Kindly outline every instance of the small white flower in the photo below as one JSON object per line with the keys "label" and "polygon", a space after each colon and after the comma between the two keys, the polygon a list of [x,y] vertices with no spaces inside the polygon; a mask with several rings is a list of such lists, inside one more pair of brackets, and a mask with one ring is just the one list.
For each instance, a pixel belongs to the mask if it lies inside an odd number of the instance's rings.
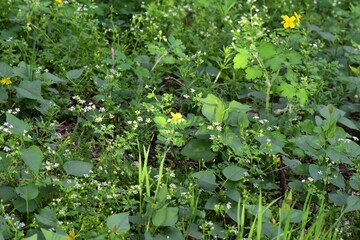
{"label": "small white flower", "polygon": [[186,99],[190,97],[188,94],[184,94],[183,97]]}

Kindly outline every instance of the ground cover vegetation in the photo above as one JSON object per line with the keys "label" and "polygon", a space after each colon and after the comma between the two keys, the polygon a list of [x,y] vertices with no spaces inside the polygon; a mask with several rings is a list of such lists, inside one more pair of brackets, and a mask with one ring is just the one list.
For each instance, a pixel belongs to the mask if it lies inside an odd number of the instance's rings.
{"label": "ground cover vegetation", "polygon": [[144,0],[101,1],[97,0],[2,0],[0,4],[0,177],[0,239],[234,239],[360,239],[360,121],[360,3],[356,1],[324,0],[277,0],[271,1],[249,0]]}

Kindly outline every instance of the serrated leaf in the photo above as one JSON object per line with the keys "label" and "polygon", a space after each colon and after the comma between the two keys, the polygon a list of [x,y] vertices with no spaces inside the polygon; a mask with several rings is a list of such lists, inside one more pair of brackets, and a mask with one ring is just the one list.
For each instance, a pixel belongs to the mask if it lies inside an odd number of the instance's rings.
{"label": "serrated leaf", "polygon": [[134,72],[135,72],[136,75],[140,78],[147,78],[149,75],[149,70],[147,68],[141,67],[137,67]]}
{"label": "serrated leaf", "polygon": [[272,43],[268,42],[261,42],[258,48],[259,55],[265,60],[270,58],[274,56],[276,53],[276,49],[274,45]]}
{"label": "serrated leaf", "polygon": [[289,84],[285,82],[282,82],[278,88],[277,89],[279,92],[280,90],[280,96],[285,97],[289,99],[291,99],[295,96],[296,96],[297,93],[296,88]]}
{"label": "serrated leaf", "polygon": [[27,166],[33,171],[37,174],[38,174],[43,158],[43,154],[39,147],[33,145],[26,149],[25,148],[21,148],[20,150],[21,156]]}
{"label": "serrated leaf", "polygon": [[299,100],[300,105],[304,105],[307,101],[308,100],[308,96],[306,90],[301,88],[300,90],[299,88],[296,94],[296,95]]}
{"label": "serrated leaf", "polygon": [[245,71],[246,73],[246,79],[251,80],[257,79],[262,77],[263,73],[261,69],[259,67],[255,66],[256,67],[247,67]]}
{"label": "serrated leaf", "polygon": [[233,60],[234,64],[234,69],[242,69],[246,68],[248,63],[248,59],[250,55],[248,50],[244,49],[240,49],[238,55],[237,53]]}
{"label": "serrated leaf", "polygon": [[79,177],[83,177],[84,175],[89,173],[93,166],[91,163],[82,161],[66,161],[63,167],[66,173],[70,175],[73,175]]}

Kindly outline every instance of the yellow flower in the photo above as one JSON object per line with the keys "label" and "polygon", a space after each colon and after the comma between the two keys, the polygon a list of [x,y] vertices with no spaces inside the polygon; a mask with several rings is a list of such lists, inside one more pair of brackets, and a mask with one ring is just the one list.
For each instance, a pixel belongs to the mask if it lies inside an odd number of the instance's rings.
{"label": "yellow flower", "polygon": [[283,25],[284,28],[286,29],[290,27],[291,28],[295,28],[295,26],[294,21],[296,20],[295,16],[288,17],[290,16],[286,15],[284,16],[282,16],[282,17],[285,22]]}
{"label": "yellow flower", "polygon": [[0,80],[0,83],[4,85],[8,85],[12,84],[12,82],[10,78],[8,77],[6,78],[2,78],[4,79]]}
{"label": "yellow flower", "polygon": [[296,12],[294,12],[294,14],[296,18],[298,24],[300,24],[302,16]]}
{"label": "yellow flower", "polygon": [[184,119],[182,118],[182,114],[180,113],[175,113],[171,112],[171,117],[172,115],[171,121],[175,123],[178,123],[183,121]]}
{"label": "yellow flower", "polygon": [[55,0],[55,2],[60,3],[62,3],[62,0]]}

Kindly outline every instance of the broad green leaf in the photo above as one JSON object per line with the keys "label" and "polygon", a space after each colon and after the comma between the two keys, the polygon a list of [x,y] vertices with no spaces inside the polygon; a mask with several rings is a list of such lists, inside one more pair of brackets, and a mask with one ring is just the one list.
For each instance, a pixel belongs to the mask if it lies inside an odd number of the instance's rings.
{"label": "broad green leaf", "polygon": [[319,166],[314,164],[310,164],[309,167],[309,172],[311,177],[316,181],[325,178],[326,174],[327,167],[325,166]]}
{"label": "broad green leaf", "polygon": [[15,192],[22,198],[25,200],[30,200],[34,199],[39,195],[39,191],[37,186],[35,184],[31,183],[29,184],[24,186],[20,186],[15,188]]}
{"label": "broad green leaf", "polygon": [[12,199],[15,199],[17,196],[13,188],[14,187],[6,186],[0,186],[0,199],[4,202],[6,202]]}
{"label": "broad green leaf", "polygon": [[287,210],[282,209],[281,212],[282,210],[283,217],[282,217],[285,221],[288,217],[290,221],[292,223],[300,223],[302,221],[303,211],[295,209],[291,209]]}
{"label": "broad green leaf", "polygon": [[2,171],[7,172],[9,167],[11,166],[11,158],[8,158],[4,152],[0,151],[0,172]]}
{"label": "broad green leaf", "polygon": [[244,148],[242,141],[240,137],[232,131],[228,129],[226,129],[222,131],[220,135],[222,140],[224,144],[231,148],[237,156],[243,156],[243,146]]}
{"label": "broad green leaf", "polygon": [[238,55],[237,53],[233,60],[234,64],[234,69],[245,69],[247,66],[249,60],[248,60],[250,55],[249,51],[245,49],[240,49]]}
{"label": "broad green leaf", "polygon": [[360,175],[355,175],[351,177],[349,183],[351,187],[352,188],[356,191],[360,191]]}
{"label": "broad green leaf", "polygon": [[197,139],[193,139],[188,143],[187,143],[183,149],[182,148],[181,154],[191,159],[198,161],[210,161],[214,159],[215,155],[211,150],[212,141],[210,140]]}
{"label": "broad green leaf", "polygon": [[75,70],[71,70],[67,72],[66,76],[71,79],[74,80],[80,78],[84,70],[85,69],[73,69]]}
{"label": "broad green leaf", "polygon": [[147,78],[149,75],[149,70],[146,68],[140,66],[138,67],[134,70],[134,71],[136,75],[140,78]]}
{"label": "broad green leaf", "polygon": [[336,169],[332,169],[331,174],[329,180],[329,182],[336,186],[340,188],[344,188],[345,186],[345,180],[342,174]]}
{"label": "broad green leaf", "polygon": [[276,53],[276,49],[274,45],[272,43],[268,42],[261,42],[258,48],[258,51],[261,58],[265,60],[270,58],[274,56]]}
{"label": "broad green leaf", "polygon": [[199,181],[199,187],[203,189],[208,191],[212,191],[216,189],[218,186],[218,184],[216,182],[216,178],[213,172],[214,171],[208,170],[204,171],[200,171],[193,174],[192,173],[192,177],[197,178]]}
{"label": "broad green leaf", "polygon": [[[24,133],[29,131],[30,128],[28,124],[23,121],[19,119],[15,116],[9,113],[6,113],[6,121],[8,122],[9,126],[8,126],[10,131],[14,134],[20,136],[24,134]],[[10,127],[11,126],[13,127]]]}
{"label": "broad green leaf", "polygon": [[202,109],[202,113],[209,121],[214,122],[216,121],[216,109],[221,100],[212,94],[208,94],[206,98],[202,98],[201,97],[200,102],[203,103]]}
{"label": "broad green leaf", "polygon": [[8,97],[8,92],[4,89],[6,88],[0,87],[0,103],[7,103]]}
{"label": "broad green leaf", "polygon": [[158,227],[163,226],[174,226],[178,220],[178,208],[176,207],[165,207],[157,210],[152,217],[152,222],[154,225]]}
{"label": "broad green leaf", "polygon": [[33,145],[26,149],[25,148],[21,148],[20,150],[21,156],[27,166],[33,171],[37,174],[38,174],[43,158],[43,154],[39,147]]}
{"label": "broad green leaf", "polygon": [[157,201],[161,203],[164,203],[166,201],[167,197],[169,194],[168,189],[166,185],[162,185],[164,186],[161,186],[159,190],[157,195],[156,196]]}
{"label": "broad green leaf", "polygon": [[344,211],[345,213],[349,212],[356,211],[360,210],[360,197],[358,196],[349,196],[347,199],[347,205]]}
{"label": "broad green leaf", "polygon": [[41,223],[45,225],[54,227],[57,226],[58,222],[56,216],[56,212],[48,207],[44,207],[39,213],[40,214],[35,214],[35,218]]}
{"label": "broad green leaf", "polygon": [[213,122],[217,122],[221,123],[223,120],[225,113],[225,106],[224,102],[215,96],[211,94],[208,94],[206,98],[203,98],[199,101],[203,103],[202,109],[202,113],[209,121]]}
{"label": "broad green leaf", "polygon": [[285,61],[286,60],[284,56],[280,55],[275,55],[274,57],[268,60],[267,61],[266,63],[269,67],[270,65],[271,70],[275,72],[279,70],[280,70],[283,65],[283,64]]}
{"label": "broad green leaf", "polygon": [[53,74],[46,72],[42,74],[42,78],[46,80],[48,80],[49,84],[48,82],[48,85],[52,84],[63,83],[66,81],[58,77]]}
{"label": "broad green leaf", "polygon": [[18,87],[14,87],[17,91],[17,95],[20,97],[36,100],[43,100],[42,96],[41,95],[41,81],[37,80],[38,81],[33,81],[23,80],[19,85]]}
{"label": "broad green leaf", "polygon": [[343,117],[339,119],[338,122],[349,128],[357,130],[359,130],[359,128],[355,125],[353,121],[352,121],[347,118]]}
{"label": "broad green leaf", "polygon": [[258,214],[262,214],[262,218],[263,222],[270,222],[272,217],[272,213],[271,212],[268,208],[262,207],[262,213],[259,213],[259,205],[246,205],[246,207],[245,207],[249,213],[256,217],[260,215]]}
{"label": "broad green leaf", "polygon": [[67,237],[64,235],[62,235],[58,233],[50,231],[45,229],[41,229],[42,233],[44,234],[45,240],[67,240]]}
{"label": "broad green leaf", "polygon": [[89,173],[93,166],[91,163],[82,161],[68,161],[64,163],[63,167],[65,171],[67,174],[79,177],[85,176],[84,175]]}
{"label": "broad green leaf", "polygon": [[328,194],[329,198],[329,202],[332,203],[337,204],[335,205],[341,206],[345,205],[347,203],[347,199],[349,196],[349,195],[343,192],[337,192],[335,193],[330,193]]}
{"label": "broad green leaf", "polygon": [[7,77],[11,77],[13,74],[12,66],[11,68],[7,63],[1,62],[0,63],[0,77],[4,78]]}
{"label": "broad green leaf", "polygon": [[251,80],[257,79],[262,77],[263,76],[263,72],[262,71],[259,67],[255,66],[256,67],[247,67],[245,71],[246,73],[246,79]]}
{"label": "broad green leaf", "polygon": [[228,166],[222,170],[222,172],[226,178],[232,181],[237,181],[241,180],[244,176],[244,175],[247,171],[247,170],[242,168],[235,165],[230,165]]}
{"label": "broad green leaf", "polygon": [[[39,238],[38,239],[38,234],[36,233],[37,234],[33,234],[32,236],[24,238],[24,240],[38,240]],[[1,238],[0,236],[0,240],[3,240]]]}
{"label": "broad green leaf", "polygon": [[114,232],[115,233],[121,233],[129,231],[130,227],[129,220],[129,213],[125,212],[127,213],[121,213],[112,215],[107,218],[107,225],[110,231]]}

